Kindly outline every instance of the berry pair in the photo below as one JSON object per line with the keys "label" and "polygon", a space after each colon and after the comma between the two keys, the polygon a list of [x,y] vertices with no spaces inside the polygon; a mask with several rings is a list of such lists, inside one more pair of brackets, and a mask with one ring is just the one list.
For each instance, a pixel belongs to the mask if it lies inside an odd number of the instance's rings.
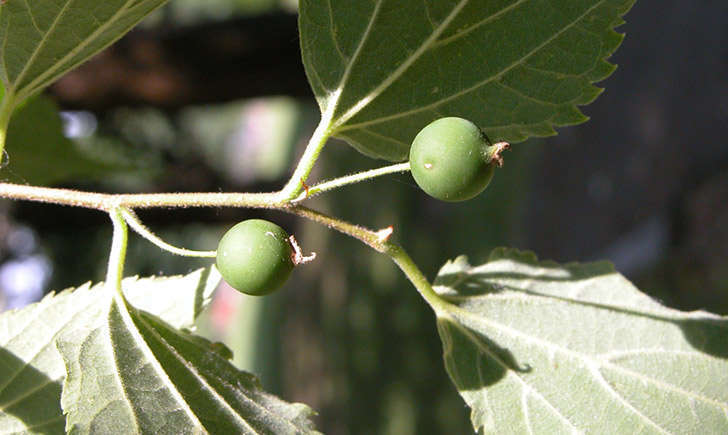
{"label": "berry pair", "polygon": [[[462,118],[450,117],[436,120],[420,131],[413,141],[410,152],[410,170],[417,184],[432,197],[445,201],[462,201],[474,197],[486,188],[493,176],[495,166],[501,162],[499,152],[508,144],[502,143],[493,145],[475,124]],[[288,278],[300,258],[300,252],[294,242],[280,226],[265,220],[251,219],[239,223],[230,229],[219,242],[216,259],[217,267],[225,281],[237,290],[250,295],[266,295],[281,287]]]}

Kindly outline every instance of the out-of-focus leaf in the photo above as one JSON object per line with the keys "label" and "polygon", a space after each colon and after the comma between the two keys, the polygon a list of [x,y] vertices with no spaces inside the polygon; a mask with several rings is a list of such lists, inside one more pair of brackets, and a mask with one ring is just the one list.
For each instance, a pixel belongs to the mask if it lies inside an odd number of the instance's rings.
{"label": "out-of-focus leaf", "polygon": [[63,127],[57,107],[52,100],[41,96],[30,100],[15,112],[9,127],[3,166],[0,170],[1,177],[19,182],[37,185],[50,185],[72,179],[85,178],[98,178],[108,175],[110,171],[127,169],[124,166],[96,160],[85,154],[63,135]]}
{"label": "out-of-focus leaf", "polygon": [[152,11],[164,4],[167,0],[108,0],[104,1],[88,0],[9,0],[0,7],[0,41],[3,49],[0,53],[0,79],[18,103],[35,94],[64,74],[89,58],[121,37]]}
{"label": "out-of-focus leaf", "polygon": [[470,119],[495,138],[515,142],[531,137],[555,134],[552,127],[580,123],[587,119],[576,106],[592,102],[601,91],[592,84],[607,77],[615,68],[606,60],[620,44],[622,36],[613,31],[635,0],[454,0],[432,1],[410,0],[361,0],[329,1],[305,0],[300,3],[300,27],[303,62],[326,123],[332,133],[367,155],[392,160],[406,159],[411,141],[417,132],[431,121],[444,116],[459,116]]}
{"label": "out-of-focus leaf", "polygon": [[593,433],[727,433],[728,424],[728,318],[700,311],[686,313],[667,308],[642,293],[607,263],[557,265],[552,262],[540,262],[531,254],[502,249],[494,251],[487,263],[472,268],[463,257],[445,265],[438,274],[434,289],[448,304],[438,310],[438,327],[443,343],[446,369],[461,395],[472,409],[471,417],[474,428],[496,433]]}
{"label": "out-of-focus leaf", "polygon": [[[63,433],[66,422],[60,405],[62,384],[66,373],[64,363],[56,348],[56,338],[64,334],[73,336],[89,328],[89,323],[103,316],[109,309],[111,298],[101,283],[93,286],[86,284],[78,288],[66,290],[57,294],[50,294],[42,300],[23,309],[0,314],[0,433]],[[210,294],[220,277],[213,269],[202,269],[185,276],[163,278],[125,279],[122,284],[128,296],[136,301],[156,290],[160,294],[142,303],[146,309],[169,321],[183,326],[191,323],[191,318],[210,302]],[[170,300],[164,302],[156,300],[162,295]],[[159,282],[159,288],[154,288],[154,282]]]}

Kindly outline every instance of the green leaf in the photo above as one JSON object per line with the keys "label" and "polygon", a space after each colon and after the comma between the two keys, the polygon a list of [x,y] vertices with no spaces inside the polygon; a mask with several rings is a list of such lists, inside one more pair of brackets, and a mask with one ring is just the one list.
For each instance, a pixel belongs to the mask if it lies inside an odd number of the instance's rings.
{"label": "green leaf", "polygon": [[635,0],[512,0],[474,1],[368,0],[331,1],[301,0],[300,5],[300,27],[302,54],[306,72],[330,132],[369,156],[393,160],[405,159],[411,142],[418,131],[434,119],[446,116],[459,116],[472,120],[495,139],[516,142],[530,137],[556,134],[552,127],[576,124],[588,119],[576,107],[592,102],[601,90],[591,84],[607,77],[615,68],[606,60],[620,44],[623,36],[613,31]]}
{"label": "green leaf", "polygon": [[470,407],[473,427],[494,433],[597,433],[728,433],[728,318],[700,311],[682,312],[665,307],[642,293],[605,262],[561,265],[551,262],[538,262],[534,255],[501,248],[493,252],[488,262],[472,268],[463,257],[448,263],[441,269],[435,282],[435,290],[448,304],[438,310],[438,327],[443,344],[446,368],[461,395]]}
{"label": "green leaf", "polygon": [[6,90],[20,102],[38,92],[65,73],[80,64],[118,39],[152,11],[164,4],[167,0],[10,0],[0,7],[0,39],[3,49],[0,53],[0,79],[5,84]]}
{"label": "green leaf", "polygon": [[7,180],[15,179],[21,183],[37,185],[50,185],[73,179],[87,179],[108,176],[109,172],[128,169],[120,165],[99,161],[91,158],[75,146],[73,142],[63,135],[63,127],[56,104],[48,98],[40,96],[29,100],[15,111],[8,132],[6,147],[8,153],[3,166],[0,170],[0,176]]}
{"label": "green leaf", "polygon": [[72,291],[68,290],[56,295],[50,294],[41,301],[21,310],[5,312],[0,317],[0,413],[0,427],[4,433],[64,433],[65,421],[60,405],[61,389],[66,368],[55,346],[55,337],[65,329],[74,330],[83,323],[79,315],[92,313],[98,310],[99,295],[103,292],[91,291],[88,284]]}
{"label": "green leaf", "polygon": [[[86,284],[76,289],[69,289],[57,294],[49,294],[42,301],[19,310],[5,312],[0,315],[0,428],[0,432],[24,433],[28,432],[63,433],[65,421],[60,405],[62,383],[66,373],[64,363],[56,348],[55,338],[63,334],[77,334],[79,330],[89,329],[88,323],[102,316],[108,311],[111,300],[109,292],[104,291],[102,283],[92,287]],[[141,302],[142,295],[155,291],[154,282],[160,282],[159,293],[169,298],[170,302],[145,301],[145,308],[176,324],[183,325],[190,324],[190,315],[195,315],[209,302],[210,293],[220,278],[214,270],[202,269],[185,276],[165,278],[125,279],[123,285],[129,298]],[[172,308],[173,302],[179,306]]]}
{"label": "green leaf", "polygon": [[89,320],[87,328],[66,333],[58,340],[58,347],[65,359],[68,375],[63,389],[62,406],[67,415],[67,429],[75,433],[117,433],[120,429],[135,433],[307,433],[314,431],[309,418],[313,412],[304,405],[286,403],[262,391],[255,377],[237,369],[219,353],[213,344],[203,339],[174,329],[154,316],[134,309],[123,302],[113,301],[105,314]]}
{"label": "green leaf", "polygon": [[221,280],[221,276],[213,265],[208,268],[200,269],[184,276],[145,278],[127,278],[122,282],[126,297],[134,307],[156,315],[175,328],[192,328],[197,317],[211,301],[214,292]]}

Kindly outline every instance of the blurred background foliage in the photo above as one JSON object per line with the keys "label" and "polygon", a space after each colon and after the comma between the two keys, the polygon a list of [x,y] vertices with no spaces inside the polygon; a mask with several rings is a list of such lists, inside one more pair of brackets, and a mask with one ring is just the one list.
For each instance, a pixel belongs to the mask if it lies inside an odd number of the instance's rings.
{"label": "blurred background foliage", "polygon": [[[467,203],[447,204],[428,199],[406,174],[387,177],[314,198],[312,207],[373,228],[394,227],[394,237],[431,278],[446,260],[466,253],[473,263],[483,263],[492,247],[504,245],[534,250],[540,257],[565,262],[608,258],[640,288],[674,307],[728,313],[728,27],[728,8],[720,2],[691,4],[674,0],[640,0],[627,17],[625,42],[613,59],[621,68],[602,84],[608,90],[584,111],[594,119],[581,126],[562,129],[557,137],[515,145],[486,193]],[[308,87],[298,53],[295,0],[173,0],[138,29],[59,82],[14,117],[0,175],[7,181],[113,192],[208,191],[271,191],[283,184],[319,118]],[[317,261],[299,269],[283,290],[270,298],[248,298],[222,285],[211,308],[200,318],[199,331],[215,339],[224,340],[234,351],[236,364],[259,375],[266,388],[288,400],[305,402],[319,411],[318,428],[332,434],[382,433],[386,434],[469,433],[468,411],[445,374],[433,314],[391,262],[350,238],[279,212],[228,209],[140,210],[140,217],[167,242],[194,249],[214,249],[221,234],[238,220],[259,216],[274,220],[296,235],[305,251],[317,251]],[[23,306],[47,292],[102,279],[112,230],[103,213],[31,203],[2,201],[0,207],[0,306],[5,309]],[[210,261],[175,257],[132,235],[127,262],[127,275],[183,274]],[[326,149],[311,179],[319,180],[381,165],[334,141]]]}

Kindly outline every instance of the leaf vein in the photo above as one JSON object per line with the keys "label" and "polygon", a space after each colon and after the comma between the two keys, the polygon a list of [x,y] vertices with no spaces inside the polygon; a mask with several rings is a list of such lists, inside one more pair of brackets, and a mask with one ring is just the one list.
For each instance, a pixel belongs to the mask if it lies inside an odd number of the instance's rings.
{"label": "leaf vein", "polygon": [[669,432],[647,416],[637,409],[625,398],[611,386],[598,369],[598,368],[591,364],[589,364],[589,370],[596,379],[598,384],[602,386],[608,393],[614,397],[617,402],[621,402],[624,407],[662,433],[668,434]]}
{"label": "leaf vein", "polygon": [[361,131],[365,132],[381,139],[396,143],[397,144],[405,146],[409,145],[400,140],[390,137],[381,134],[369,129],[361,129]]}
{"label": "leaf vein", "polygon": [[354,116],[376,98],[402,75],[422,54],[428,50],[437,38],[467,4],[470,0],[461,0],[453,9],[450,13],[420,46],[412,55],[405,59],[403,63],[390,75],[372,91],[346,112],[337,120],[333,124],[332,131],[335,131],[349,119]]}
{"label": "leaf vein", "polygon": [[687,396],[705,403],[728,411],[728,404],[703,395],[692,392],[676,386],[645,375],[630,369],[608,362],[603,362],[596,360],[598,365],[604,368],[620,372],[633,377],[643,382],[649,383],[661,389],[681,394]]}
{"label": "leaf vein", "polygon": [[[205,390],[216,398],[217,403],[223,403],[225,407],[233,417],[252,431],[258,433],[250,424],[250,423],[240,416],[237,412],[224,397],[222,397],[200,372],[187,360],[157,332],[155,328],[148,323],[145,319],[140,318],[140,322],[146,326],[151,334],[182,364],[188,368],[198,382],[205,387]],[[244,399],[247,403],[251,404],[266,414],[272,414],[269,410],[260,404],[250,399],[245,395],[240,395],[239,399]],[[176,391],[176,386],[172,382],[172,386]],[[288,420],[284,420],[291,425],[293,425]]]}
{"label": "leaf vein", "polygon": [[607,360],[611,361],[632,356],[648,354],[662,354],[687,356],[704,359],[714,359],[701,352],[665,349],[639,348],[641,349],[633,349],[625,351],[621,351],[607,352],[597,355],[598,357],[602,357]]}
{"label": "leaf vein", "polygon": [[[191,422],[195,422],[198,426],[202,426],[197,417],[188,406],[182,406],[186,403],[181,394],[169,377],[164,368],[157,359],[134,322],[129,311],[125,300],[118,301],[115,299],[113,303],[116,305],[126,331],[132,335],[135,342],[138,343],[138,348],[144,355],[160,381],[164,383],[180,405]],[[122,350],[115,345],[111,345],[111,350],[114,356],[114,361],[116,365],[117,378],[122,387],[122,391],[136,417],[135,422],[139,426],[139,418],[128,397],[127,385],[125,384],[122,375],[123,369],[119,364],[120,357],[116,352]],[[107,322],[107,327],[111,329],[111,325]]]}
{"label": "leaf vein", "polygon": [[519,0],[505,7],[480,21],[446,38],[440,40],[434,43],[432,47],[436,47],[446,45],[459,39],[470,33],[480,27],[491,22],[525,2],[527,0]]}
{"label": "leaf vein", "polygon": [[502,367],[507,375],[513,377],[521,384],[522,388],[526,389],[539,399],[560,419],[574,430],[578,429],[574,423],[573,423],[565,416],[538,391],[532,386],[520,375],[516,372],[497,355],[490,350],[487,346],[483,345],[481,340],[474,336],[472,330],[466,326],[461,324],[455,319],[453,322],[454,326],[461,330],[471,341],[475,343],[476,347],[486,354]]}
{"label": "leaf vein", "polygon": [[37,23],[33,14],[31,11],[32,8],[28,0],[24,0],[24,2],[26,6],[28,11],[28,15],[34,28],[35,28],[41,36],[43,32],[40,27]]}
{"label": "leaf vein", "polygon": [[[713,399],[687,391],[672,385],[668,384],[662,382],[605,360],[602,360],[586,353],[580,353],[570,349],[517,330],[498,322],[478,316],[466,310],[455,305],[450,305],[451,309],[457,310],[457,315],[465,318],[469,318],[474,324],[483,324],[491,328],[521,339],[532,342],[546,349],[561,353],[577,360],[584,360],[592,366],[612,369],[629,375],[642,381],[651,383],[663,389],[678,392],[718,407],[725,407],[726,405]],[[469,329],[466,325],[462,325],[462,328]]]}
{"label": "leaf vein", "polygon": [[60,420],[64,420],[66,416],[62,414],[61,414],[50,419],[30,425],[27,425],[23,427],[26,429],[32,429],[45,426]]}
{"label": "leaf vein", "polygon": [[[32,388],[27,389],[20,394],[16,395],[10,401],[2,403],[0,406],[0,410],[5,410],[11,407],[15,404],[30,396],[36,392],[42,390],[46,386],[50,384],[54,383],[58,380],[47,378],[44,381],[36,385]],[[23,366],[27,367],[28,365]]]}
{"label": "leaf vein", "polygon": [[544,100],[528,95],[522,91],[504,83],[503,81],[498,81],[498,85],[506,89],[511,91],[517,95],[525,99],[533,102],[538,104],[545,105],[558,108],[559,104]]}
{"label": "leaf vein", "polygon": [[[71,0],[65,3],[54,19],[45,35],[37,25],[35,26],[40,33],[41,39],[33,51],[30,57],[16,78],[15,83],[16,84],[20,83],[35,59],[41,50],[49,39],[48,37],[54,30],[66,12],[67,8],[74,2]],[[28,14],[31,18],[32,21],[34,21],[31,11],[31,7],[27,0],[24,0],[28,8]]]}
{"label": "leaf vein", "polygon": [[338,91],[333,94],[336,96],[332,104],[331,114],[333,114],[338,103],[338,101],[342,93],[341,91],[345,86],[348,80],[354,65],[360,54],[374,26],[373,24],[378,16],[382,4],[384,0],[378,0],[373,11],[372,10],[372,15],[362,36],[359,41],[355,50],[347,64],[339,84],[337,87]]}
{"label": "leaf vein", "polygon": [[[83,50],[100,35],[104,33],[124,13],[133,8],[139,6],[143,6],[149,3],[154,3],[151,1],[144,1],[134,6],[134,0],[127,0],[127,2],[105,23],[100,26],[86,38],[80,42],[76,47],[56,62],[53,66],[37,77],[25,88],[28,90],[23,93],[22,99],[35,92],[40,85],[50,76],[58,72],[59,68],[64,66],[69,67],[65,63]],[[163,0],[159,5],[164,4]],[[123,33],[118,36],[123,36]]]}
{"label": "leaf vein", "polygon": [[[5,384],[0,389],[0,391],[3,391],[5,387],[11,383],[14,379],[28,367],[32,364],[30,364],[48,345],[42,345],[33,353],[31,358],[22,365],[17,371],[13,373],[5,380]],[[50,337],[49,343],[53,341],[64,328],[74,321],[73,316],[70,316],[65,322],[57,326],[57,327]],[[42,312],[52,307],[50,304],[42,310],[38,310],[28,321],[26,325],[20,333],[15,335],[13,338],[23,335],[27,327],[32,324],[35,320],[41,316]],[[77,291],[81,289],[81,288],[74,290]]]}
{"label": "leaf vein", "polygon": [[[337,128],[339,132],[380,123],[408,116],[428,110],[432,109],[469,93],[473,92],[489,83],[499,79],[514,68],[524,63],[529,58],[569,29],[598,7],[602,5],[606,0],[600,0],[571,23],[564,27],[516,61],[502,69],[499,73],[477,83],[470,87],[446,97],[442,98],[427,105],[417,107],[417,108],[382,117],[344,126]],[[346,119],[343,118],[335,125],[339,126],[358,112],[362,107],[357,106],[358,110]]]}
{"label": "leaf vein", "polygon": [[337,52],[342,59],[342,60],[347,61],[348,57],[344,55],[343,51],[341,49],[339,42],[337,38],[336,29],[333,19],[333,15],[332,0],[327,0],[327,5],[329,12],[329,23],[331,30],[331,34],[334,45]]}
{"label": "leaf vein", "polygon": [[529,435],[534,433],[532,426],[528,403],[528,395],[526,390],[524,388],[521,395],[521,406],[525,423],[526,428]]}

